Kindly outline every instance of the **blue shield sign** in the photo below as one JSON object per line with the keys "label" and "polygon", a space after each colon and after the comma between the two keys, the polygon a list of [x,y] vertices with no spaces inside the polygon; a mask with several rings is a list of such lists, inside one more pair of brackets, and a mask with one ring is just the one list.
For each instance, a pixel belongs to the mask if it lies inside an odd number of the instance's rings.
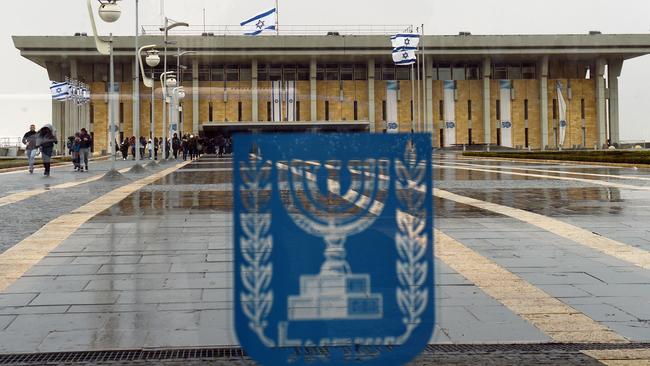
{"label": "blue shield sign", "polygon": [[426,134],[267,134],[263,135],[235,135],[234,140],[233,176],[234,210],[234,288],[235,330],[240,343],[253,359],[264,365],[392,365],[405,364],[419,354],[428,343],[434,328],[434,286],[431,136]]}

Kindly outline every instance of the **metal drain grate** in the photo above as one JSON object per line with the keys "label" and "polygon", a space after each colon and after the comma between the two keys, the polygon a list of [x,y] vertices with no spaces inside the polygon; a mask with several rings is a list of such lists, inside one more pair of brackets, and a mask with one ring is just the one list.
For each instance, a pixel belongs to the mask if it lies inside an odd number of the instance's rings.
{"label": "metal drain grate", "polygon": [[[193,349],[138,350],[78,352],[64,352],[0,355],[0,365],[28,365],[61,364],[73,365],[79,363],[126,362],[212,360],[233,361],[246,359],[246,353],[240,348],[197,348]],[[619,344],[605,343],[537,343],[533,344],[442,344],[428,345],[422,355],[433,354],[457,354],[508,353],[512,352],[521,353],[576,352],[587,350],[626,350],[650,348],[650,343],[623,343]]]}

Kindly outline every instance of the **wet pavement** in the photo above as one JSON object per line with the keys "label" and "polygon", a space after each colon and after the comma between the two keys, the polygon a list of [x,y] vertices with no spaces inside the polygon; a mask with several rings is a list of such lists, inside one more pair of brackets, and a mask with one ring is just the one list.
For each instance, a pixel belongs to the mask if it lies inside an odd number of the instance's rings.
{"label": "wet pavement", "polygon": [[[205,157],[148,183],[89,219],[0,294],[0,354],[67,351],[72,352],[149,348],[189,348],[239,345],[233,329],[232,290],[232,182],[230,158]],[[650,270],[585,246],[526,221],[490,210],[435,196],[436,228],[467,248],[621,337],[632,342],[650,342]],[[586,230],[635,248],[650,252],[650,191],[642,189],[650,185],[650,170],[565,164],[470,160],[452,154],[434,157],[435,187],[468,198],[533,212]],[[430,344],[504,344],[557,342],[552,329],[530,321],[530,312],[490,295],[484,288],[471,281],[443,256],[436,259],[436,297],[438,326]],[[98,181],[29,198],[0,208],[0,214],[8,225],[0,231],[5,249],[34,233],[39,226],[119,187],[151,174],[151,172],[119,182]],[[475,350],[423,354],[414,364],[597,364],[594,359],[580,352],[533,352],[513,349],[490,352]],[[43,181],[30,182],[20,175],[0,175],[0,182],[8,181],[0,197],[22,190],[41,188]],[[203,360],[196,364],[221,364],[222,360]],[[602,182],[620,183],[622,188],[603,186]],[[72,174],[57,184],[79,179]],[[45,215],[38,211],[38,207],[47,207]]]}

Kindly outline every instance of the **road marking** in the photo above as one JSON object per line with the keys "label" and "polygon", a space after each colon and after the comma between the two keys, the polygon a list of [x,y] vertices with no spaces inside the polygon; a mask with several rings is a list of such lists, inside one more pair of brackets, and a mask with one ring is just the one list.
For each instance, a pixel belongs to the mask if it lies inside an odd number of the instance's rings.
{"label": "road marking", "polygon": [[440,189],[434,188],[433,191],[434,196],[507,216],[537,227],[582,245],[601,252],[607,255],[630,263],[645,269],[650,269],[650,252],[596,234],[588,230],[539,214],[511,207],[484,201],[456,194]]}
{"label": "road marking", "polygon": [[627,339],[605,326],[595,321],[579,311],[555,298],[487,258],[483,256],[442,232],[436,228],[435,232],[436,240],[435,251],[437,257],[484,292],[530,323],[557,342],[586,343],[627,343]]}
{"label": "road marking", "polygon": [[7,287],[27,272],[31,267],[39,262],[79,228],[83,224],[101,212],[124,199],[134,192],[179,169],[192,162],[184,162],[116,189],[78,208],[51,221],[34,233],[0,255],[0,292],[4,291]]}
{"label": "road marking", "polygon": [[[434,248],[435,256],[497,301],[547,335],[556,342],[579,343],[629,343],[628,339],[590,318],[581,312],[550,295],[494,262],[462,244],[438,229],[434,229],[435,243]],[[376,201],[368,210],[377,216],[383,209],[383,202]],[[328,189],[334,193],[338,193],[338,182],[329,179]],[[310,172],[306,172],[305,176],[312,181],[316,181],[316,176]],[[343,198],[358,205],[362,204],[345,195]],[[277,163],[278,168],[285,170],[289,169],[288,165]],[[358,192],[354,196],[369,200],[367,196]],[[380,174],[378,178],[383,179],[388,177]],[[317,161],[308,163],[318,165]],[[295,169],[290,170],[295,175]],[[332,165],[325,164],[326,168]],[[348,169],[353,173],[353,169]]]}
{"label": "road marking", "polygon": [[650,191],[650,187],[646,186],[638,186],[626,184],[603,181],[591,179],[576,178],[559,176],[554,176],[529,173],[522,173],[507,171],[484,169],[456,166],[451,166],[435,164],[433,166],[438,168],[445,169],[465,170],[472,171],[477,171],[507,175],[522,176],[546,179],[550,179],[570,181],[575,181],[598,185],[622,189],[638,190],[643,191]]}
{"label": "road marking", "polygon": [[539,169],[528,168],[514,167],[506,167],[502,166],[474,164],[453,162],[447,162],[446,160],[445,164],[452,164],[457,165],[478,167],[487,168],[505,169],[512,170],[516,170],[538,172],[547,173],[562,174],[571,175],[588,176],[619,179],[628,180],[635,180],[650,181],[650,177],[627,176],[623,175],[611,175],[605,174],[585,173],[577,172],[559,171]]}
{"label": "road marking", "polygon": [[639,365],[650,365],[650,349],[646,348],[639,349],[613,350],[586,350],[581,352],[608,366]]}
{"label": "road marking", "polygon": [[[100,179],[105,175],[99,174],[94,177],[79,181],[69,182],[64,183],[53,186],[48,189],[41,188],[23,191],[8,195],[0,198],[0,207],[7,205],[16,203],[29,198],[39,195],[48,191],[61,189],[65,189],[75,187],[83,184],[90,183],[96,181]],[[127,172],[131,168],[126,168],[118,171],[121,173]]]}

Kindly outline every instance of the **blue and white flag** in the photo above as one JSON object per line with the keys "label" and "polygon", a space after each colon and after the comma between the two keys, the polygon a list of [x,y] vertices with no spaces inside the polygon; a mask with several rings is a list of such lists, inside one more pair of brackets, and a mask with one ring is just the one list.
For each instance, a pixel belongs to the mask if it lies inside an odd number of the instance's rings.
{"label": "blue and white flag", "polygon": [[413,65],[416,61],[416,48],[400,47],[402,48],[397,48],[393,49],[392,56],[393,60],[396,65]]}
{"label": "blue and white flag", "polygon": [[278,9],[274,8],[270,10],[257,15],[251,18],[240,23],[243,29],[245,35],[249,35],[253,36],[262,34],[266,31],[270,31],[275,32],[276,28],[277,20],[277,10]]}
{"label": "blue and white flag", "polygon": [[70,96],[70,86],[68,82],[53,82],[50,88],[53,100],[62,101],[66,101]]}
{"label": "blue and white flag", "polygon": [[404,33],[402,34],[397,34],[391,37],[392,49],[407,48],[412,48],[416,49],[418,47],[420,39],[420,34]]}
{"label": "blue and white flag", "polygon": [[558,120],[559,128],[559,142],[558,140],[559,147],[562,147],[565,141],[567,126],[568,126],[567,121],[567,104],[562,94],[563,88],[561,81],[558,80],[556,83],[556,86],[558,102],[559,122]]}

